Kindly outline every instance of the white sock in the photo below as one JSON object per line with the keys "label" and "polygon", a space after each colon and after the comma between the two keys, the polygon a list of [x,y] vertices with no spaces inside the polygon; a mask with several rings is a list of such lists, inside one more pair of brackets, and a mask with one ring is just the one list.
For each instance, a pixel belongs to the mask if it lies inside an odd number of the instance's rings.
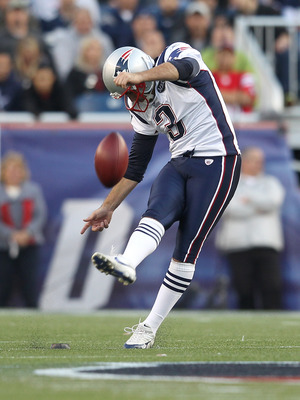
{"label": "white sock", "polygon": [[162,237],[165,232],[163,225],[158,221],[151,218],[145,217],[140,220],[139,224],[135,230],[132,234],[129,240],[125,250],[123,254],[118,256],[119,260],[129,265],[134,268],[135,268],[149,255],[156,249],[160,242]]}
{"label": "white sock", "polygon": [[172,260],[163,282],[160,288],[154,304],[151,311],[145,320],[144,323],[152,328],[153,332],[155,333],[163,321],[185,291],[188,287],[193,277],[195,269],[195,264],[183,263]]}

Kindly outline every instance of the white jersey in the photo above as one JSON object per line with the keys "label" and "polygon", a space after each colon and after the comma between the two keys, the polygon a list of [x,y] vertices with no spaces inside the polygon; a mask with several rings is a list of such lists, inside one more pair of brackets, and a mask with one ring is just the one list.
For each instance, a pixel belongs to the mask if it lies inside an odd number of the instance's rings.
{"label": "white jersey", "polygon": [[158,59],[156,65],[169,61],[182,59],[187,57],[196,60],[199,66],[199,73],[189,81],[161,82],[156,82],[155,89],[155,97],[145,112],[130,111],[132,117],[131,122],[135,132],[146,135],[155,135],[162,133],[168,136],[172,158],[178,157],[187,151],[194,150],[194,156],[219,156],[240,154],[234,129],[221,94],[210,71],[203,61],[200,53],[185,43],[178,42],[167,47]]}

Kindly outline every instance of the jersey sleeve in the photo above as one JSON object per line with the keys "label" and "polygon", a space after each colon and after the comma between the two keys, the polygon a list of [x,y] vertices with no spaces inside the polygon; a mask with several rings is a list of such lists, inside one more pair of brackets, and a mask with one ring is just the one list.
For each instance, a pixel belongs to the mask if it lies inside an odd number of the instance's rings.
{"label": "jersey sleeve", "polygon": [[139,134],[135,132],[129,156],[129,162],[127,170],[124,176],[126,178],[138,182],[142,181],[144,174],[151,159],[153,152],[158,136],[148,136]]}
{"label": "jersey sleeve", "polygon": [[199,72],[199,67],[197,62],[195,59],[186,57],[182,59],[169,61],[170,63],[174,65],[177,70],[179,74],[179,80],[183,81],[187,81],[195,77]]}

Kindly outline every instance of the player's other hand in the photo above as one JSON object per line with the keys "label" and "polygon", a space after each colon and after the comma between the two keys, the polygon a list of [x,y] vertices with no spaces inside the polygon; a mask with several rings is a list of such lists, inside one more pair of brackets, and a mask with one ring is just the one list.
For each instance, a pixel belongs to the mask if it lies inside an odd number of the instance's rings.
{"label": "player's other hand", "polygon": [[100,232],[109,227],[109,223],[110,223],[112,217],[113,211],[108,210],[103,207],[101,207],[96,210],[89,216],[83,220],[85,223],[80,233],[84,234],[86,230],[90,227],[91,227],[92,231],[100,231]]}

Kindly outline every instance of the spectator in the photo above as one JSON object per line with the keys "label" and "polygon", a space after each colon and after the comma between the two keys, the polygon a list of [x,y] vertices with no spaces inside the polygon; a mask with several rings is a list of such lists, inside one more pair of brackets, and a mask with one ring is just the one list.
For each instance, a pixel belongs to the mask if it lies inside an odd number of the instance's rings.
{"label": "spectator", "polygon": [[153,8],[153,13],[156,18],[157,22],[157,27],[163,34],[165,38],[166,44],[169,45],[174,42],[182,41],[185,33],[184,22],[184,7],[179,0],[158,0],[157,6]]}
{"label": "spectator", "polygon": [[220,222],[220,228],[217,233],[216,245],[225,255],[228,259],[232,275],[232,283],[238,297],[238,308],[243,309],[281,309],[281,279],[280,252],[283,247],[283,237],[281,221],[281,209],[284,198],[284,190],[277,178],[264,173],[264,154],[261,149],[254,147],[249,147],[242,152],[242,167],[240,181],[236,192],[229,206],[226,210]]}
{"label": "spectator", "polygon": [[52,49],[52,53],[58,74],[61,80],[65,80],[73,65],[78,55],[80,40],[86,37],[93,36],[97,38],[103,47],[105,57],[107,57],[113,49],[113,45],[111,40],[108,35],[104,33],[96,27],[94,26],[92,18],[88,9],[78,8],[75,13],[73,22],[71,27],[67,28]]}
{"label": "spectator", "polygon": [[10,305],[11,297],[13,293],[15,278],[17,278],[22,298],[25,307],[37,307],[38,295],[38,277],[39,255],[39,247],[43,240],[43,229],[46,219],[46,204],[40,187],[36,183],[29,181],[29,172],[27,164],[24,158],[20,153],[14,152],[7,152],[3,158],[1,164],[0,205],[0,307],[5,307]]}
{"label": "spectator", "polygon": [[[21,9],[23,7],[28,8],[30,4],[30,0],[0,0],[0,30],[4,28],[5,26],[5,17],[7,10],[10,7],[16,7],[17,9],[18,5]],[[38,18],[35,18],[30,12],[29,17],[29,25],[31,29],[39,29],[40,27],[40,22]]]}
{"label": "spectator", "polygon": [[24,88],[28,88],[30,85],[32,80],[38,69],[40,64],[45,63],[49,64],[54,68],[53,62],[51,56],[48,51],[44,51],[41,47],[40,43],[34,36],[28,36],[20,40],[17,46],[15,56],[15,69],[21,81]]}
{"label": "spectator", "polygon": [[216,69],[212,71],[214,77],[229,111],[232,117],[239,115],[241,111],[245,112],[249,112],[253,111],[256,95],[255,82],[254,77],[251,73],[242,71],[237,71],[234,69],[236,54],[232,45],[224,43],[219,49],[216,54]]}
{"label": "spectator", "polygon": [[113,42],[114,47],[116,48],[124,46],[135,46],[135,42],[133,30],[131,25],[135,17],[140,11],[139,0],[115,0],[112,4],[112,6],[109,6],[103,9],[103,15],[101,24],[103,31],[109,35]]}
{"label": "spectator", "polygon": [[10,52],[13,58],[14,56],[17,45],[20,40],[30,35],[36,37],[40,41],[42,41],[41,33],[39,29],[37,20],[35,24],[31,24],[32,17],[30,16],[29,7],[29,0],[10,0],[7,6],[5,14],[5,24],[4,28],[0,32],[0,41],[2,48]]}
{"label": "spectator", "polygon": [[88,8],[96,25],[100,23],[100,8],[96,0],[46,0],[31,0],[31,6],[33,14],[41,21],[41,27],[44,33],[50,32],[58,28],[64,28],[69,26],[72,22],[75,11],[77,7]]}
{"label": "spectator", "polygon": [[107,92],[102,79],[102,69],[104,62],[103,49],[97,38],[90,37],[82,40],[80,44],[79,56],[74,66],[67,77],[66,84],[72,97],[75,98],[85,93],[92,92],[96,93]]}
{"label": "spectator", "polygon": [[209,35],[211,20],[211,16],[210,11],[207,5],[203,2],[199,1],[200,2],[193,2],[189,3],[185,11],[185,20],[186,32],[184,40],[181,40],[190,44],[191,46],[199,51],[201,51],[208,45],[209,41]]}
{"label": "spectator", "polygon": [[13,70],[12,65],[11,55],[8,53],[0,51],[0,111],[19,111],[21,106],[20,101],[21,85],[15,74]]}
{"label": "spectator", "polygon": [[[290,105],[294,102],[293,95],[290,91],[289,72],[289,64],[291,40],[288,30],[284,27],[276,27],[274,31],[275,40],[274,43],[275,54],[274,71],[282,86],[285,96],[286,105]],[[235,10],[233,16],[235,17],[240,15],[247,16],[255,16],[274,17],[282,15],[280,8],[276,8],[271,5],[263,4],[256,0],[247,1],[243,0],[234,0]],[[271,49],[267,49],[267,36],[265,28],[261,32],[262,37],[262,41],[261,45],[264,52]],[[300,60],[299,53],[296,57],[299,63]]]}
{"label": "spectator", "polygon": [[210,14],[211,14],[213,20],[218,19],[218,18],[226,15],[227,6],[223,2],[219,0],[195,0],[201,2],[202,2],[206,4],[210,10]]}
{"label": "spectator", "polygon": [[150,13],[147,11],[142,11],[136,15],[132,22],[132,27],[134,38],[135,43],[135,47],[136,47],[140,48],[144,35],[145,35],[149,32],[153,32],[157,29],[157,25],[155,17]]}
{"label": "spectator", "polygon": [[99,26],[99,25],[101,22],[101,9],[98,3],[98,0],[75,0],[76,2],[76,6],[79,8],[83,8],[88,9],[92,18],[94,26]]}
{"label": "spectator", "polygon": [[[217,55],[219,48],[225,43],[233,47],[235,42],[235,33],[233,28],[227,19],[223,17],[218,17],[214,19],[214,24],[211,31],[210,41],[207,47],[203,50],[202,55],[204,61],[208,67],[212,70],[216,70]],[[253,73],[254,69],[248,58],[245,53],[235,50],[234,65],[234,70],[236,71],[249,72]]]}
{"label": "spectator", "polygon": [[145,32],[140,43],[140,49],[144,51],[147,54],[154,59],[156,59],[160,54],[165,49],[166,45],[164,37],[161,31],[155,30],[151,31]]}
{"label": "spectator", "polygon": [[70,25],[76,8],[75,0],[53,0],[51,1],[31,0],[31,6],[32,12],[35,17],[39,19],[43,33],[50,32],[58,28],[64,28]]}
{"label": "spectator", "polygon": [[32,112],[37,117],[44,112],[67,112],[71,118],[77,118],[77,113],[72,100],[68,93],[58,80],[51,66],[41,64],[37,70],[32,80],[31,86],[23,91],[23,95],[22,98],[24,111]]}

